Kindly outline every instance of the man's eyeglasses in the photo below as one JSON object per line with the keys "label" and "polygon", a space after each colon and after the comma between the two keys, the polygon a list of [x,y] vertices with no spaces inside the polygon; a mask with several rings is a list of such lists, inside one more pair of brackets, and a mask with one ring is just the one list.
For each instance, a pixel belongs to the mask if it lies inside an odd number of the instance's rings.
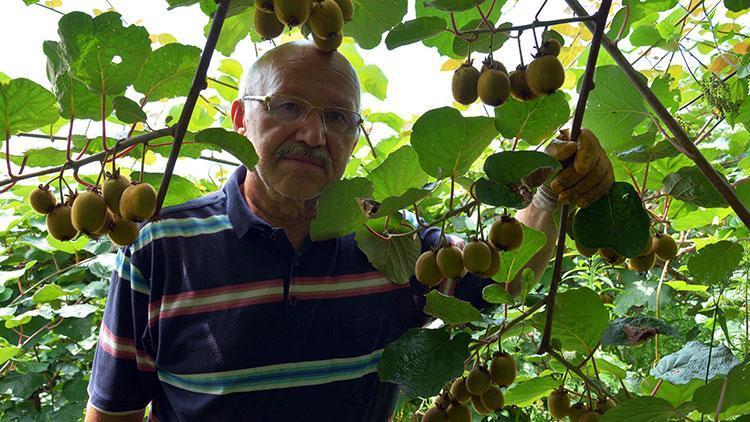
{"label": "man's eyeglasses", "polygon": [[314,108],[322,111],[324,124],[326,129],[338,134],[347,135],[353,134],[357,129],[363,120],[360,114],[354,111],[342,108],[334,107],[327,107],[323,108],[314,106],[305,100],[297,97],[283,94],[275,94],[268,96],[245,96],[241,99],[263,102],[269,115],[276,120],[283,122],[292,122],[304,120]]}

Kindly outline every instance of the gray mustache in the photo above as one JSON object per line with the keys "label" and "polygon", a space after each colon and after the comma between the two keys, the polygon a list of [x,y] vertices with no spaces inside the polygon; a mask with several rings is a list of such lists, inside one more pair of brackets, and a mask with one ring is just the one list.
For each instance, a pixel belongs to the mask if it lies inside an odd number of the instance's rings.
{"label": "gray mustache", "polygon": [[299,155],[308,157],[319,160],[324,163],[326,168],[331,168],[331,159],[327,152],[318,148],[314,148],[299,142],[286,142],[280,146],[276,153],[276,159],[277,161],[287,155]]}

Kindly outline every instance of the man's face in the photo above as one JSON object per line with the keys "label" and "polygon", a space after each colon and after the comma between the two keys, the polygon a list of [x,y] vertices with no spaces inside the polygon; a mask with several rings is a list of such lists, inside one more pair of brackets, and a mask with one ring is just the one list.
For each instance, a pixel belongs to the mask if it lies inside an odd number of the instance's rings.
{"label": "man's face", "polygon": [[[235,129],[250,139],[259,157],[256,172],[263,183],[270,189],[284,196],[300,200],[316,198],[327,183],[341,178],[357,140],[358,130],[343,134],[325,129],[322,110],[317,109],[311,110],[308,116],[300,121],[282,122],[269,115],[263,103],[255,101],[244,101],[233,104],[233,116],[241,111],[238,107],[245,107],[244,120],[241,125],[234,117]],[[338,107],[356,111],[357,85],[346,75],[315,59],[296,58],[293,63],[279,63],[269,85],[269,91],[261,95],[282,94],[304,99],[315,107]]]}

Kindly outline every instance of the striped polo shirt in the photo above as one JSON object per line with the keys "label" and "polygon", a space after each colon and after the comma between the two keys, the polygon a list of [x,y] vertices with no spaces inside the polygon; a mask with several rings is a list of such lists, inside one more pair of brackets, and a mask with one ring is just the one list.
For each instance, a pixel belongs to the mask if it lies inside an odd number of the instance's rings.
{"label": "striped polo shirt", "polygon": [[[135,243],[119,251],[111,281],[88,389],[91,405],[108,414],[126,414],[152,403],[150,421],[384,421],[393,413],[399,386],[378,381],[377,365],[385,346],[413,327],[423,326],[428,318],[422,311],[425,291],[415,279],[404,285],[394,284],[372,266],[351,235],[323,241],[306,240],[296,252],[280,227],[273,227],[251,212],[240,191],[247,169],[239,167],[219,192],[163,210],[161,220],[144,224]],[[440,289],[482,307],[481,288],[491,281],[468,275],[457,283],[444,281]],[[440,231],[434,228],[421,231],[423,250],[438,242]]]}

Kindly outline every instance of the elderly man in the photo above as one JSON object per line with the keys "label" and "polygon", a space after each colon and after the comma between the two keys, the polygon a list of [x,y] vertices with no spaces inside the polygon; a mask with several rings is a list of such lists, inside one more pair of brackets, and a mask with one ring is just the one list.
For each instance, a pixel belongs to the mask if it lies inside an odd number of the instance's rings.
{"label": "elderly man", "polygon": [[[233,420],[272,421],[386,421],[393,412],[399,387],[377,380],[377,364],[384,347],[410,328],[423,325],[426,319],[422,310],[424,289],[413,279],[411,285],[394,285],[375,270],[357,247],[353,235],[319,242],[309,240],[309,226],[316,213],[316,199],[325,185],[341,177],[358,138],[360,88],[356,72],[340,53],[321,53],[311,43],[286,43],[266,53],[249,70],[240,98],[232,104],[234,129],[252,142],[260,160],[254,171],[238,168],[221,191],[163,211],[159,221],[145,225],[137,242],[119,252],[116,271],[113,275],[89,387],[88,421],[140,421],[149,402],[151,418],[161,421],[210,421]],[[551,218],[556,201],[542,198],[518,215],[522,221],[547,233],[549,242],[530,265],[540,274],[547,263],[556,231]],[[453,294],[482,307],[481,289],[488,281],[469,275],[459,282]],[[422,232],[423,250],[437,242],[439,231],[433,228]]]}

